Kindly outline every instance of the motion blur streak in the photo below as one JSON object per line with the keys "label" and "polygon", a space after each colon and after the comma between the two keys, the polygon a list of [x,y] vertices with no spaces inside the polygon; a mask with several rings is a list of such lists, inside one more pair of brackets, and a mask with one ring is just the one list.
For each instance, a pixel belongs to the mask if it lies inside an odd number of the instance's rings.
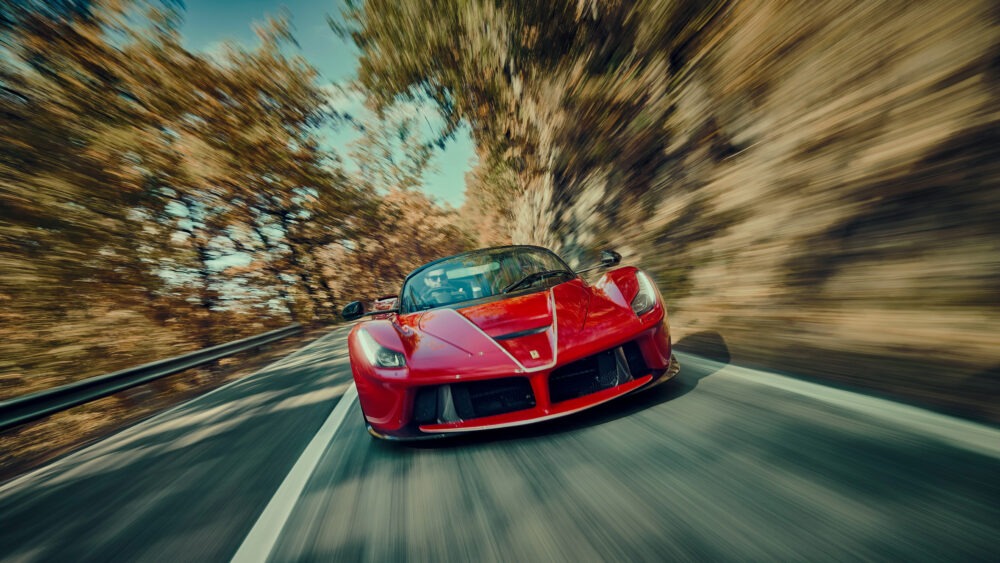
{"label": "motion blur streak", "polygon": [[529,2],[461,2],[366,0],[349,21],[362,54],[359,78],[377,102],[388,104],[404,93],[424,92],[440,102],[447,117],[470,122],[481,158],[468,187],[469,206],[495,219],[495,237],[549,246],[574,263],[596,248],[614,247],[652,273],[671,307],[671,323],[682,337],[705,329],[723,334],[735,359],[867,387],[968,416],[1000,422],[1000,188],[1000,12],[993,0],[771,2],[764,0],[725,0]]}
{"label": "motion blur streak", "polygon": [[335,408],[305,449],[252,528],[232,559],[233,563],[248,563],[267,560],[285,524],[304,488],[319,461],[321,455],[326,449],[344,420],[357,398],[357,388],[351,385],[339,399]]}
{"label": "motion blur streak", "polygon": [[[0,528],[3,561],[227,560],[234,555],[311,441],[323,443],[296,495],[282,500],[287,517],[271,523],[279,531],[270,561],[720,560],[991,560],[1000,528],[1000,459],[971,447],[954,447],[952,437],[930,435],[897,409],[867,410],[868,397],[816,387],[814,397],[755,382],[778,376],[683,354],[680,380],[576,416],[539,425],[411,446],[371,441],[354,399],[342,404],[343,422],[333,435],[317,436],[337,403],[304,405],[294,411],[273,409],[284,397],[351,381],[344,347],[347,329],[340,329],[288,364],[279,365],[115,437],[0,491],[0,519],[18,524]],[[179,449],[171,446],[188,435],[178,424],[205,411],[242,403],[253,406],[231,408],[240,425],[219,436]],[[997,443],[1000,431],[971,425],[971,436]],[[248,397],[279,392],[263,404],[248,403]],[[85,461],[102,471],[74,472]],[[171,425],[170,433],[155,432],[159,425]]]}
{"label": "motion blur streak", "polygon": [[[345,345],[346,331],[338,331],[297,354],[292,361],[282,361],[240,381],[124,431],[81,452],[28,475],[0,489],[0,519],[17,525],[0,527],[0,560],[85,560],[92,561],[181,559],[221,561],[232,557],[305,448],[327,418],[338,397],[329,402],[300,404],[294,408],[278,408],[286,399],[350,383]],[[226,423],[225,430],[196,442],[189,436],[208,426]]]}
{"label": "motion blur streak", "polygon": [[[1,400],[226,342],[297,321],[307,325],[334,321],[339,304],[395,290],[400,276],[427,260],[467,248],[471,238],[455,225],[457,212],[439,206],[416,188],[429,160],[428,149],[404,135],[409,151],[391,163],[381,159],[380,144],[399,140],[395,127],[409,123],[357,124],[366,134],[346,165],[340,153],[321,142],[334,126],[349,127],[352,120],[331,104],[333,89],[296,50],[287,19],[268,20],[259,25],[257,46],[233,44],[210,53],[188,51],[179,32],[183,3],[173,0],[29,0],[0,3],[0,376]],[[26,456],[43,458],[114,429],[121,419],[135,420],[156,411],[151,405],[219,382],[222,370],[212,367],[174,377],[69,411],[15,433],[0,434],[0,474]]]}
{"label": "motion blur streak", "polygon": [[[257,40],[197,51],[180,35],[186,8],[181,0],[0,0],[0,400],[299,322],[318,333],[347,302],[395,294],[407,272],[426,261],[472,248],[512,242],[548,246],[577,268],[608,247],[651,275],[667,302],[675,347],[685,353],[678,381],[560,421],[417,446],[371,443],[356,402],[343,402],[344,423],[323,448],[283,517],[270,557],[275,561],[794,560],[996,560],[1000,525],[1000,345],[1000,5],[994,0],[865,1],[621,0],[359,0],[330,15],[329,56],[357,59],[351,84],[330,84],[295,40],[316,22],[292,20],[300,0],[256,25]],[[0,480],[26,459],[50,459],[85,443],[92,446],[0,487],[0,559],[7,561],[225,560],[233,556],[351,383],[341,327],[294,357],[150,419],[155,413],[233,378],[254,357],[239,357],[80,407],[0,435]],[[438,202],[427,177],[439,151],[468,130],[477,150],[460,210]],[[341,131],[357,141],[334,147]]]}

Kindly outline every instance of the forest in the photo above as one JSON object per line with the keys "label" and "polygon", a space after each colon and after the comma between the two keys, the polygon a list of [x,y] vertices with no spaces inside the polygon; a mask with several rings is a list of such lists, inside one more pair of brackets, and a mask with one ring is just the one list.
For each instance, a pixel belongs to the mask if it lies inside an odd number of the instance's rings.
{"label": "forest", "polygon": [[[432,147],[406,134],[407,118],[377,124],[354,146],[338,152],[322,146],[321,128],[359,126],[330,103],[330,92],[295,49],[287,22],[275,18],[258,26],[259,46],[249,50],[234,44],[219,58],[184,50],[177,27],[183,12],[177,5],[121,2],[38,2],[3,8],[0,33],[0,272],[0,399],[14,396],[197,349],[296,322],[309,326],[337,321],[344,303],[392,292],[410,269],[428,260],[465,249],[473,242],[460,226],[457,211],[437,204],[417,188]],[[405,158],[391,162],[381,157],[385,146],[406,147]],[[355,159],[354,173],[346,170],[345,159]]]}

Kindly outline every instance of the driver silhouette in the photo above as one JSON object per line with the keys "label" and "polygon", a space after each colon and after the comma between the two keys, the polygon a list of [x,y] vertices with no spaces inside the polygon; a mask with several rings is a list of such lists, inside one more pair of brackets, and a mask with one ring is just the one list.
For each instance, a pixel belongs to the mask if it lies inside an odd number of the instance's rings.
{"label": "driver silhouette", "polygon": [[446,304],[450,297],[450,288],[443,269],[438,268],[430,271],[423,277],[423,287],[421,293],[421,299],[425,304],[434,305]]}
{"label": "driver silhouette", "polygon": [[423,278],[428,289],[435,289],[443,286],[445,276],[442,269],[436,269],[427,273],[427,275]]}

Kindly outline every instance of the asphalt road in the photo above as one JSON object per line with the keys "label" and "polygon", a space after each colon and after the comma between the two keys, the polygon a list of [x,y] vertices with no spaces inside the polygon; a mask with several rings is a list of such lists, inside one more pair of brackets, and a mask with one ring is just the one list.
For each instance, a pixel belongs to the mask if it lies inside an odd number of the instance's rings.
{"label": "asphalt road", "polygon": [[410,446],[373,442],[364,430],[349,375],[343,329],[256,374],[136,426],[0,488],[0,561],[245,561],[647,561],[678,560],[841,561],[845,560],[996,561],[1000,558],[1000,431],[885,401],[687,355],[677,382],[551,423]]}

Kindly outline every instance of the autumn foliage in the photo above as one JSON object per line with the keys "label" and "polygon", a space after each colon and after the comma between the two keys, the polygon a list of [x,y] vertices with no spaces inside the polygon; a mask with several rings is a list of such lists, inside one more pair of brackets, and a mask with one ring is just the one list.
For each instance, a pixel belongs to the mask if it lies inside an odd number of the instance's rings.
{"label": "autumn foliage", "polygon": [[[0,295],[0,399],[158,359],[295,322],[334,322],[343,303],[396,290],[408,266],[465,248],[470,240],[453,226],[455,214],[416,191],[426,159],[413,162],[408,183],[394,183],[392,174],[376,178],[346,171],[342,157],[321,142],[320,128],[347,125],[312,67],[292,49],[287,24],[272,20],[258,27],[259,45],[251,49],[233,45],[214,57],[184,49],[177,28],[181,13],[174,3],[108,2],[26,2],[0,7]],[[362,150],[359,159],[377,157]]]}
{"label": "autumn foliage", "polygon": [[[233,46],[216,57],[185,50],[177,33],[178,6],[172,3],[34,0],[0,7],[0,381],[7,397],[289,323],[330,322],[345,302],[395,292],[404,273],[424,261],[470,247],[523,241],[550,246],[575,266],[592,260],[596,250],[612,246],[654,275],[668,300],[676,339],[725,341],[736,360],[868,387],[971,416],[999,421],[997,367],[1000,193],[996,8],[988,1],[778,3],[749,0],[551,1],[365,0],[351,3],[332,20],[335,32],[353,41],[360,55],[355,88],[378,120],[364,124],[363,140],[336,151],[321,141],[323,127],[360,125],[331,104],[328,88],[290,46],[289,27],[279,20],[262,24],[256,48]],[[460,210],[440,206],[419,190],[432,153],[467,125],[475,142],[479,161],[467,175],[466,202]],[[421,121],[394,108],[416,103],[436,106],[443,125],[430,139],[417,134]]]}
{"label": "autumn foliage", "polygon": [[359,78],[377,106],[416,96],[434,99],[448,124],[469,123],[481,159],[468,188],[469,201],[516,241],[548,245],[574,264],[591,260],[595,250],[612,246],[653,274],[669,302],[675,338],[690,343],[725,340],[735,360],[862,386],[970,416],[999,420],[1000,312],[998,305],[1000,218],[999,33],[996,3],[982,0],[910,2],[781,2],[750,0],[597,0],[524,2],[409,0],[364,0],[348,10],[344,31],[361,50]]}

